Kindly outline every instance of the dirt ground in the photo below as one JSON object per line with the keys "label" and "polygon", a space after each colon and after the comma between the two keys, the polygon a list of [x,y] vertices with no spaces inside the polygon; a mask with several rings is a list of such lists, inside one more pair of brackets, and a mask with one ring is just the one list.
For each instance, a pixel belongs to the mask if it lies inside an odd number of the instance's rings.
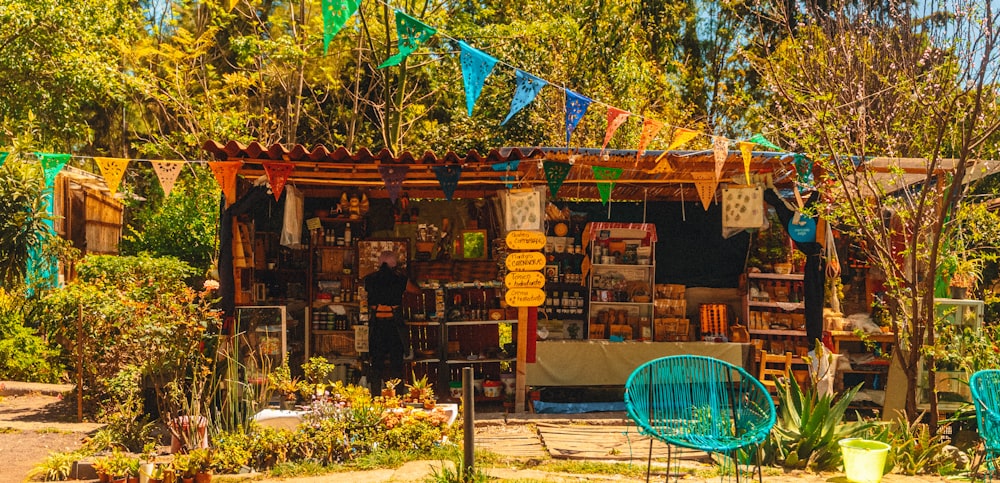
{"label": "dirt ground", "polygon": [[67,399],[57,396],[36,393],[32,394],[0,396],[0,463],[0,483],[23,481],[28,471],[52,452],[73,450],[79,448],[88,434],[96,430],[100,425],[88,423],[77,423],[75,403],[72,398]]}
{"label": "dirt ground", "polygon": [[[51,452],[72,450],[81,446],[85,438],[100,426],[94,423],[76,423],[75,399],[37,393],[0,396],[0,464],[0,483],[23,482],[29,470]],[[537,452],[546,453],[547,443],[540,442],[538,424],[500,424],[477,428],[477,446],[525,461],[544,459],[537,457]],[[285,479],[263,479],[258,475],[253,481],[266,482],[318,483],[323,482],[373,482],[398,483],[427,481],[428,476],[442,467],[440,461],[406,463],[402,468],[331,474],[320,477]],[[580,482],[621,482],[644,481],[615,475],[555,473],[500,465],[486,470],[492,481]],[[781,474],[771,469],[766,471],[763,481],[773,483],[848,483],[842,472],[818,474],[801,472]],[[881,480],[886,483],[921,483],[955,481],[947,478],[925,476],[913,477],[891,474]],[[717,477],[707,479],[687,477],[680,481],[687,483],[719,481]],[[608,438],[597,432],[591,438],[604,440]],[[640,462],[616,462],[622,464],[645,464],[644,459]],[[233,477],[224,481],[240,481]]]}

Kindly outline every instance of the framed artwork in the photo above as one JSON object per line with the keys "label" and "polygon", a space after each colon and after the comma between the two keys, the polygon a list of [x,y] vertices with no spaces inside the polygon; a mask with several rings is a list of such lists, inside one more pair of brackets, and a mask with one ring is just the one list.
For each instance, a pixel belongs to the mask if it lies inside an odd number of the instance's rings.
{"label": "framed artwork", "polygon": [[409,250],[409,239],[372,239],[370,240],[359,240],[357,243],[357,250],[358,262],[356,265],[358,278],[362,280],[365,276],[378,270],[380,265],[379,258],[383,251],[392,251],[396,253],[398,261],[397,269],[405,274],[407,266]]}
{"label": "framed artwork", "polygon": [[558,282],[559,278],[559,265],[546,265],[544,269],[544,274],[547,281],[554,282]]}
{"label": "framed artwork", "polygon": [[467,259],[487,259],[487,230],[466,230],[461,232],[461,244],[462,258]]}

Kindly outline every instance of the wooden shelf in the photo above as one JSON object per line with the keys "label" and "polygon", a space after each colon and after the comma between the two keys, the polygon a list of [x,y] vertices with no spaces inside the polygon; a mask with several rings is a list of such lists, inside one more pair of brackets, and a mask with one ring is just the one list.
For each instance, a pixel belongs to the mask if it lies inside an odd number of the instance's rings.
{"label": "wooden shelf", "polygon": [[473,360],[463,359],[447,359],[445,362],[449,364],[470,364],[487,363],[510,362],[516,361],[516,358],[488,358],[484,359],[477,359]]}
{"label": "wooden shelf", "polygon": [[451,326],[460,326],[479,325],[502,324],[500,323],[516,324],[518,321],[515,319],[502,319],[500,320],[480,320],[458,321],[446,321],[444,325]]}
{"label": "wooden shelf", "polygon": [[409,326],[437,326],[441,325],[441,321],[406,321],[405,324]]}
{"label": "wooden shelf", "polygon": [[779,308],[786,311],[803,310],[805,306],[804,302],[774,302],[752,301],[748,301],[747,305],[752,308],[754,307],[767,308]]}
{"label": "wooden shelf", "polygon": [[315,335],[323,335],[344,334],[354,334],[354,329],[340,330],[313,329],[311,332]]}
{"label": "wooden shelf", "polygon": [[748,332],[752,335],[766,335],[789,336],[806,336],[806,330],[782,329],[749,329]]}
{"label": "wooden shelf", "polygon": [[624,264],[603,264],[595,263],[590,267],[595,268],[653,268],[653,265]]}
{"label": "wooden shelf", "polygon": [[779,280],[798,281],[804,280],[804,274],[800,273],[781,274],[775,273],[753,272],[747,274],[748,278],[757,279]]}

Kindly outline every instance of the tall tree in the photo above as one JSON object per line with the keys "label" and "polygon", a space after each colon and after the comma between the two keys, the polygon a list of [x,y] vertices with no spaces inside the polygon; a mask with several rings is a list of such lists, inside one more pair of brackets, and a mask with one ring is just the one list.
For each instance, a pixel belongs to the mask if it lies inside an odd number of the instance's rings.
{"label": "tall tree", "polygon": [[[916,405],[917,376],[922,354],[931,373],[934,369],[934,356],[921,348],[935,346],[934,313],[934,287],[942,254],[956,230],[955,213],[977,159],[997,156],[995,142],[1000,120],[997,101],[1000,58],[1000,19],[991,2],[960,2],[952,6],[930,2],[893,2],[872,4],[840,0],[825,2],[804,2],[804,11],[793,12],[780,3],[761,10],[769,16],[764,21],[787,26],[780,39],[761,37],[762,46],[770,46],[767,57],[756,58],[757,66],[776,95],[767,110],[773,114],[773,123],[793,148],[805,152],[825,175],[823,189],[834,198],[825,215],[863,243],[872,267],[884,273],[899,362],[907,377],[905,412],[911,421],[919,417]],[[932,386],[930,416],[936,425],[937,401]]]}

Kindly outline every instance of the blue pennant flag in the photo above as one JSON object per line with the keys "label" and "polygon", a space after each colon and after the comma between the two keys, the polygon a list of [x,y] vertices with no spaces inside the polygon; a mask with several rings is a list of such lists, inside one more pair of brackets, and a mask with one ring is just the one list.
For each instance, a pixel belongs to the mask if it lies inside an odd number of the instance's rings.
{"label": "blue pennant flag", "polygon": [[532,102],[540,91],[548,82],[531,74],[520,70],[516,70],[516,87],[509,113],[501,124],[506,124],[514,115]]}
{"label": "blue pennant flag", "polygon": [[497,59],[481,51],[471,47],[463,41],[459,41],[460,51],[460,60],[465,89],[467,111],[471,118],[475,103],[481,94],[485,79],[489,76],[497,62]]}
{"label": "blue pennant flag", "polygon": [[444,193],[447,200],[450,201],[458,184],[459,179],[461,175],[462,169],[461,165],[454,164],[456,165],[432,166],[432,169]]}
{"label": "blue pennant flag", "polygon": [[[503,171],[508,172],[517,170],[520,162],[520,160],[514,160],[492,164],[493,171]],[[500,180],[505,182],[505,185],[508,189],[513,187],[513,183],[518,180],[518,176],[515,174],[506,174],[500,176]]]}
{"label": "blue pennant flag", "polygon": [[588,98],[567,89],[565,90],[566,96],[566,142],[569,143],[571,135],[579,122],[585,114],[592,100]]}

